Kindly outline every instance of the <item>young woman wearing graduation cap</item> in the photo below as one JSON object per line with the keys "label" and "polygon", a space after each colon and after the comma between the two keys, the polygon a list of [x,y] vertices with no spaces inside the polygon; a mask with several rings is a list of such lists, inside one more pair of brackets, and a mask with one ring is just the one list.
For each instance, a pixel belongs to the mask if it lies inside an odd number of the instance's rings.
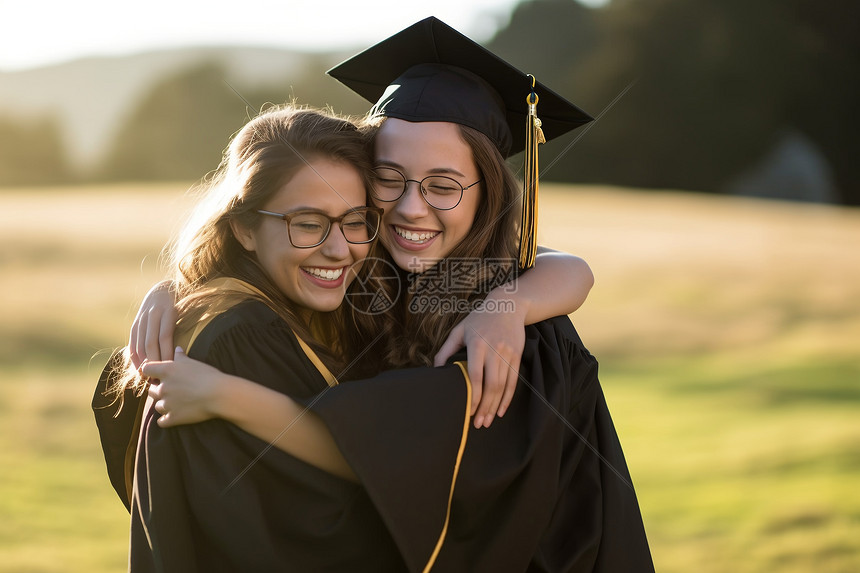
{"label": "young woman wearing graduation cap", "polygon": [[[518,385],[508,412],[487,430],[468,430],[472,387],[453,371],[440,371],[432,380],[411,372],[389,372],[372,379],[336,386],[306,404],[324,421],[345,459],[369,494],[409,570],[525,571],[647,571],[653,568],[633,488],[596,375],[596,364],[565,317],[528,326]],[[572,128],[589,120],[583,113],[435,19],[428,18],[331,71],[344,83],[355,82],[359,89],[386,90],[370,115],[377,121],[375,203],[395,203],[385,212],[382,238],[399,267],[411,253],[437,253],[446,258],[516,245],[508,207],[513,201],[503,160],[519,139],[527,146],[525,215],[521,227],[519,267],[526,269],[534,262],[534,198],[537,169],[534,148],[541,136],[534,108],[547,99],[549,111],[561,100],[561,122]],[[164,414],[158,423],[167,426],[220,415],[288,451],[295,446],[285,428],[301,409],[294,401],[242,380],[231,379],[179,355],[176,362],[145,364],[143,373],[163,380],[150,391]],[[406,54],[394,73],[371,79],[362,69],[387,54]],[[520,94],[525,137],[513,137],[504,94]],[[389,333],[422,334],[423,319],[404,312],[389,323]],[[419,283],[429,269],[421,256],[408,259]],[[217,389],[201,401],[196,392],[206,393],[201,376]],[[451,179],[453,187],[434,186],[439,176]],[[409,349],[413,355],[425,353],[420,341]],[[553,124],[541,114],[546,129]],[[466,187],[477,187],[471,198]]]}

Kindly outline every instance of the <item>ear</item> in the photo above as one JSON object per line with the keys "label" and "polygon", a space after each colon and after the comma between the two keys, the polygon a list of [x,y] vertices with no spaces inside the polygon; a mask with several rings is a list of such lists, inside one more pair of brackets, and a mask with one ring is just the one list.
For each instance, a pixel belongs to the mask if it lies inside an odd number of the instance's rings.
{"label": "ear", "polygon": [[230,219],[230,225],[234,236],[244,249],[250,252],[256,252],[256,242],[255,237],[252,231],[234,219]]}

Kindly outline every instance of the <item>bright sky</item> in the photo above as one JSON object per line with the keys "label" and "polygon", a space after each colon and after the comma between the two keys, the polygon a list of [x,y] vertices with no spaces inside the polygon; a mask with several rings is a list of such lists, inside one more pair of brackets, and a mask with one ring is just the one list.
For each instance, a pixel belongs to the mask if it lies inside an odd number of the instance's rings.
{"label": "bright sky", "polygon": [[[228,44],[284,47],[312,51],[368,46],[427,16],[433,15],[478,41],[488,39],[499,24],[504,24],[518,0],[426,0],[415,2],[404,0],[235,0],[228,2],[209,0],[151,0],[135,3],[114,0],[0,0],[0,72],[36,67],[87,56],[126,54],[169,47]],[[604,5],[607,0],[580,0],[587,5]]]}

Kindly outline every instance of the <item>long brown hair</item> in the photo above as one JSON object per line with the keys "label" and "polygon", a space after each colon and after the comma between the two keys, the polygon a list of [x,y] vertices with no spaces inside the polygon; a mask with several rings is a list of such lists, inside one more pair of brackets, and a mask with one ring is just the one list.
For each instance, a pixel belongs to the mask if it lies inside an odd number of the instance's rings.
{"label": "long brown hair", "polygon": [[[246,251],[232,233],[231,221],[253,230],[260,224],[262,216],[257,212],[308,162],[320,157],[333,159],[355,168],[363,177],[366,189],[370,186],[371,162],[366,137],[352,122],[328,112],[288,105],[270,107],[247,123],[233,138],[215,175],[200,185],[201,198],[178,237],[167,246],[166,254],[177,298],[178,330],[193,328],[214,301],[222,297],[255,298],[248,294],[214,291],[203,288],[207,282],[220,277],[232,277],[251,284],[265,295],[262,299],[286,321],[300,338],[309,344],[331,370],[336,372],[342,364],[345,350],[336,336],[345,323],[344,312],[339,309],[328,313],[314,312],[310,319],[302,318],[296,305],[277,288],[260,265],[254,252]],[[128,385],[141,386],[127,360],[126,373],[112,389],[119,396]]]}
{"label": "long brown hair", "polygon": [[[417,275],[410,275],[401,271],[401,293],[388,292],[389,296],[398,300],[391,311],[381,316],[388,366],[397,367],[433,364],[433,358],[455,325],[467,316],[492,289],[510,280],[516,270],[518,240],[517,231],[521,209],[519,183],[499,151],[487,136],[470,127],[458,125],[461,137],[471,150],[481,178],[482,197],[469,232],[441,262]],[[367,121],[364,127],[373,141],[384,119]],[[415,302],[420,298],[439,304],[429,307]],[[392,258],[385,252],[386,261],[396,268]],[[445,289],[444,285],[454,285],[458,288]],[[463,265],[469,266],[468,272],[463,272]]]}

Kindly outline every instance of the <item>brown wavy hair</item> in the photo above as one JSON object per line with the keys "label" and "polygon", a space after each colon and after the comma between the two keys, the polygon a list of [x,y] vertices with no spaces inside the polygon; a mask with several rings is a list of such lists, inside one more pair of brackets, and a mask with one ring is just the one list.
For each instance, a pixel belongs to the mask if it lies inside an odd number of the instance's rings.
{"label": "brown wavy hair", "polygon": [[[166,247],[165,257],[171,271],[178,312],[177,331],[192,328],[215,300],[230,297],[236,300],[259,298],[275,310],[293,329],[299,338],[307,342],[335,375],[343,367],[344,357],[356,354],[356,349],[346,348],[337,335],[347,323],[353,323],[352,328],[372,328],[365,319],[351,320],[343,307],[329,313],[311,312],[311,320],[303,319],[296,305],[277,288],[259,264],[256,254],[245,250],[232,233],[231,221],[250,229],[256,229],[263,218],[257,212],[307,163],[321,157],[340,161],[357,169],[369,190],[372,164],[366,134],[350,121],[329,112],[291,105],[270,107],[251,120],[233,137],[215,174],[199,186],[201,197],[179,236]],[[262,291],[265,297],[233,292],[215,292],[204,288],[207,282],[219,277],[232,277],[248,283]],[[143,386],[133,369],[126,349],[125,371],[109,391],[119,396],[130,386],[142,392]],[[354,339],[359,341],[365,334],[363,329]]]}
{"label": "brown wavy hair", "polygon": [[[467,316],[493,288],[512,279],[517,268],[518,228],[521,210],[521,196],[519,183],[503,157],[488,137],[472,128],[458,124],[461,137],[471,150],[480,175],[482,196],[471,229],[459,244],[444,259],[422,273],[413,275],[401,270],[400,293],[392,291],[398,286],[389,281],[382,287],[387,289],[387,296],[397,300],[391,311],[380,317],[385,347],[385,359],[389,367],[402,367],[433,364],[433,358],[455,325]],[[376,117],[365,121],[363,128],[372,142],[385,119]],[[445,308],[415,304],[422,300],[444,304]],[[391,268],[397,268],[390,255],[384,252],[383,256]],[[456,289],[448,289],[445,285],[456,285]]]}

